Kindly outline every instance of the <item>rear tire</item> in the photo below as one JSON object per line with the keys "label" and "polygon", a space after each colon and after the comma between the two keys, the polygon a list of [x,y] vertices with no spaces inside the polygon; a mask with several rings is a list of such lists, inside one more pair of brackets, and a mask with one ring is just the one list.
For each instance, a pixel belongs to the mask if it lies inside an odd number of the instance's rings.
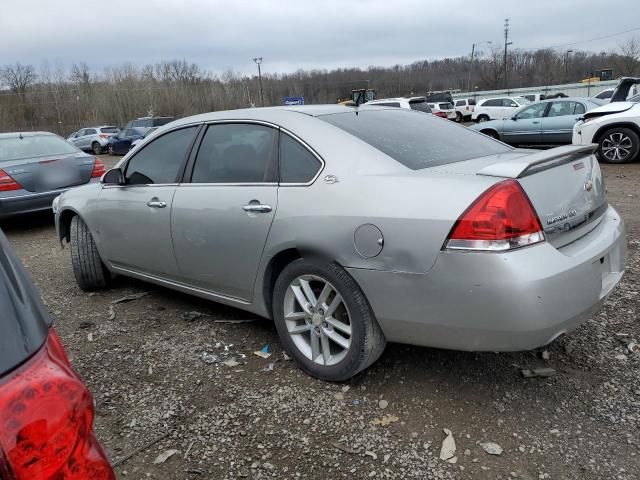
{"label": "rear tire", "polygon": [[488,136],[497,140],[500,140],[500,138],[498,134],[495,130],[481,130],[481,134],[482,133]]}
{"label": "rear tire", "polygon": [[602,134],[598,141],[598,155],[601,161],[608,163],[620,164],[631,162],[637,158],[640,150],[640,138],[636,132],[628,128],[622,127],[613,127]]}
{"label": "rear tire", "polygon": [[[332,263],[313,262],[303,258],[294,261],[285,267],[276,281],[273,294],[273,314],[275,325],[285,350],[307,374],[321,380],[338,382],[349,379],[375,362],[384,350],[387,342],[362,291],[352,277],[342,268]],[[299,299],[300,292],[313,291],[310,297],[305,293],[302,298],[311,300],[303,307]],[[329,289],[323,300],[321,293]],[[305,310],[313,313],[308,315]]]}
{"label": "rear tire", "polygon": [[72,265],[75,278],[79,288],[85,291],[91,291],[107,287],[110,281],[110,274],[101,259],[90,231],[86,224],[79,216],[75,216],[71,221],[70,230],[70,238]]}
{"label": "rear tire", "polygon": [[482,114],[478,116],[477,119],[479,123],[485,122],[490,120],[489,116],[484,114]]}
{"label": "rear tire", "polygon": [[92,152],[96,155],[101,155],[103,150],[101,145],[97,142],[93,142],[92,145]]}
{"label": "rear tire", "polygon": [[459,112],[456,112],[456,116],[455,121],[458,123],[462,123],[463,119],[463,115]]}

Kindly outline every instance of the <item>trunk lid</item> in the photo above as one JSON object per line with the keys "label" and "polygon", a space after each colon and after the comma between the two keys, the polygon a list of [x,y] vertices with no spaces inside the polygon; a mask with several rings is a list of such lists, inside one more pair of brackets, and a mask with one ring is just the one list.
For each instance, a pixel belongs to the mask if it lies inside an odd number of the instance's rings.
{"label": "trunk lid", "polygon": [[485,166],[478,171],[478,175],[517,179],[527,194],[539,217],[547,240],[556,247],[561,247],[583,236],[597,226],[608,205],[604,183],[599,164],[593,153],[597,145],[570,145],[523,155],[513,159],[495,163]]}
{"label": "trunk lid", "polygon": [[0,377],[12,370],[23,362],[39,349],[46,339],[50,323],[49,317],[39,295],[21,264],[10,249],[9,243],[0,230],[0,313],[0,368]]}
{"label": "trunk lid", "polygon": [[43,156],[25,159],[20,159],[2,162],[0,167],[26,190],[36,193],[66,188],[86,183],[90,180],[95,162],[95,157],[79,152],[70,154]]}

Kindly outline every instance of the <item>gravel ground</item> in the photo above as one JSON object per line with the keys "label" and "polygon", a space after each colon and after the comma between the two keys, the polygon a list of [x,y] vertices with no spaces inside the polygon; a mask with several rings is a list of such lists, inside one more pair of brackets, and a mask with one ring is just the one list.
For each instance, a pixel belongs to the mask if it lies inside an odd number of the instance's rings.
{"label": "gravel ground", "polygon": [[[374,366],[345,384],[327,384],[305,376],[283,354],[273,325],[243,312],[133,280],[118,279],[112,289],[94,294],[83,293],[75,286],[68,251],[59,249],[49,215],[29,216],[1,225],[41,290],[73,362],[94,393],[97,408],[96,431],[114,464],[119,478],[168,479],[302,478],[307,479],[413,478],[534,479],[640,479],[640,346],[632,353],[626,344],[634,340],[640,342],[639,297],[640,220],[639,216],[640,164],[619,166],[604,166],[610,199],[627,221],[629,245],[628,270],[621,284],[595,318],[542,351],[508,354],[466,353],[392,344]],[[451,430],[457,447],[455,464],[439,459],[445,429]],[[521,378],[521,368],[552,367],[558,374],[548,378]],[[485,453],[486,442],[495,442],[504,450],[499,456]],[[146,292],[146,296],[126,303],[110,304],[126,295]],[[252,353],[268,343],[273,354],[266,360]],[[214,360],[234,360],[222,365]]]}

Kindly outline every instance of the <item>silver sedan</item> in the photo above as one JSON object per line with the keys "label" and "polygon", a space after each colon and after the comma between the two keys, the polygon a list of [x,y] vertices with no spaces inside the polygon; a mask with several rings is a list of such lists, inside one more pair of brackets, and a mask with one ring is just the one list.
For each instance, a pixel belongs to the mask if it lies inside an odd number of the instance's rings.
{"label": "silver sedan", "polygon": [[369,366],[381,355],[387,341],[471,351],[515,351],[543,346],[586,320],[611,292],[623,274],[626,254],[625,229],[619,214],[607,202],[602,176],[591,146],[570,146],[534,153],[518,150],[466,128],[420,112],[394,108],[357,109],[339,106],[306,106],[217,112],[186,118],[160,128],[102,177],[102,183],[68,191],[53,203],[60,241],[70,242],[74,275],[82,290],[105,288],[114,275],[130,276],[245,310],[273,319],[285,350],[311,375],[330,381],[343,381]]}

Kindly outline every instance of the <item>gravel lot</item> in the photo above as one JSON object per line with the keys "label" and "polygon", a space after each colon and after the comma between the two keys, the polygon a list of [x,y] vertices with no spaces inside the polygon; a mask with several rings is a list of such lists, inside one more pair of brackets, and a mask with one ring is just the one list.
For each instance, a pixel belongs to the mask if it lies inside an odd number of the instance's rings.
{"label": "gravel lot", "polygon": [[[77,289],[71,269],[69,249],[59,249],[50,215],[27,216],[1,225],[40,289],[74,364],[93,391],[97,408],[96,431],[114,463],[119,478],[162,479],[302,478],[307,479],[413,478],[532,479],[640,479],[640,346],[631,353],[627,343],[640,340],[639,260],[640,256],[640,163],[620,166],[603,165],[610,199],[628,223],[629,256],[627,273],[613,296],[592,320],[542,351],[510,354],[479,354],[392,345],[372,368],[345,384],[327,384],[307,377],[283,356],[273,324],[240,311],[136,281],[119,278],[112,289],[90,295]],[[444,428],[452,431],[457,447],[455,464],[439,460]],[[521,368],[552,367],[558,374],[548,378],[521,378]],[[504,449],[501,455],[488,455],[481,444],[494,441]],[[126,303],[110,304],[126,295],[145,292],[149,295]],[[267,360],[252,353],[269,343],[272,354]],[[204,315],[194,319],[185,312],[198,312]],[[211,363],[216,357],[236,362]],[[161,464],[160,453],[173,454]]]}

